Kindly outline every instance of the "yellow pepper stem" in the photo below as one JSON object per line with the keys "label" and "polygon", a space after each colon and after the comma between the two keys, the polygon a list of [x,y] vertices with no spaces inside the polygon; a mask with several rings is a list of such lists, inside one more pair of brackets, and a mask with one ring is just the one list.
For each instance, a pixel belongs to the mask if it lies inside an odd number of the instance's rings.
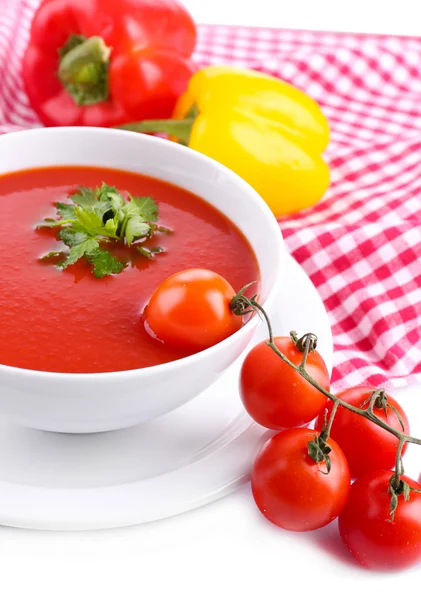
{"label": "yellow pepper stem", "polygon": [[172,119],[148,120],[124,124],[115,128],[143,133],[161,133],[176,137],[179,143],[186,145],[188,145],[192,127],[195,119],[193,117],[177,120]]}

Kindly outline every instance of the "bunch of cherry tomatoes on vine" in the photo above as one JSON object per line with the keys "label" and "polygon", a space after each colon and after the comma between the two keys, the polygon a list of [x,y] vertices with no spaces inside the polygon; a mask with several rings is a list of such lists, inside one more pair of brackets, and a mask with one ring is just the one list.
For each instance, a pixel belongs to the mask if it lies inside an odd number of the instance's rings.
{"label": "bunch of cherry tomatoes on vine", "polygon": [[[290,337],[274,337],[253,347],[244,361],[240,377],[240,394],[245,408],[255,421],[271,430],[280,430],[265,445],[257,456],[252,472],[252,491],[256,504],[266,518],[281,528],[294,531],[311,531],[325,526],[337,518],[342,541],[358,562],[373,570],[398,570],[421,563],[421,484],[404,475],[402,458],[409,442],[420,444],[420,440],[410,436],[408,418],[399,403],[384,391],[366,387],[357,387],[345,390],[336,396],[330,393],[329,375],[324,360],[315,348],[317,337],[308,333],[299,340],[293,331]],[[307,427],[315,418],[314,429]]]}
{"label": "bunch of cherry tomatoes on vine", "polygon": [[[406,568],[421,562],[421,485],[404,474],[402,458],[409,443],[421,444],[421,440],[410,436],[408,418],[399,403],[384,391],[366,387],[348,389],[335,396],[330,391],[330,378],[325,362],[316,349],[317,339],[311,332],[299,338],[293,331],[290,337],[274,337],[269,317],[254,297],[245,296],[246,287],[236,294],[228,282],[218,274],[202,269],[190,269],[170,277],[158,287],[145,310],[144,321],[160,341],[194,351],[207,348],[234,333],[241,327],[243,315],[256,311],[267,323],[269,338],[255,346],[244,359],[240,376],[240,395],[245,408],[255,421],[270,430],[279,431],[261,448],[252,470],[252,491],[256,504],[265,517],[280,528],[295,531],[311,531],[325,526],[338,518],[339,533],[346,547],[361,564],[371,569],[390,570]],[[315,420],[314,429],[307,427]]]}

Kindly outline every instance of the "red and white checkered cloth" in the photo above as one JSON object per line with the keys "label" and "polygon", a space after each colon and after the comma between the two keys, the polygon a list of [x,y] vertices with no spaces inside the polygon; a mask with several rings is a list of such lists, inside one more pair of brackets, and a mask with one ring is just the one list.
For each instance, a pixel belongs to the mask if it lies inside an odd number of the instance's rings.
{"label": "red and white checkered cloth", "polygon": [[[281,77],[307,92],[320,103],[330,122],[332,133],[327,155],[332,171],[332,185],[324,199],[315,207],[282,221],[281,226],[288,248],[316,285],[330,316],[335,346],[333,379],[336,389],[367,382],[373,385],[388,383],[398,386],[421,380],[421,39],[279,30],[264,28],[201,26],[195,58],[200,65],[227,63],[254,68]],[[0,133],[39,126],[23,90],[20,74],[20,61],[28,39],[30,22],[38,0],[0,0]]]}

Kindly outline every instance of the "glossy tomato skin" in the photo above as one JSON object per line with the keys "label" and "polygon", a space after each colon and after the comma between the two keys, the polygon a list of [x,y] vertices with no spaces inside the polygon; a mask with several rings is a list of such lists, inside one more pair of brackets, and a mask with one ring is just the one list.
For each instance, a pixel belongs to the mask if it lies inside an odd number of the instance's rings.
{"label": "glossy tomato skin", "polygon": [[315,431],[309,429],[297,428],[279,432],[267,442],[258,455],[253,468],[251,481],[253,497],[259,509],[268,520],[282,528],[294,531],[310,531],[326,525],[339,515],[346,503],[350,487],[350,474],[346,459],[338,445],[330,437],[327,442],[331,447],[331,471],[327,475],[325,463],[316,464],[308,455],[307,443],[314,438]]}
{"label": "glossy tomato skin", "polygon": [[[330,433],[333,438],[341,447],[348,461],[352,478],[359,477],[368,472],[383,469],[390,469],[394,467],[398,440],[395,436],[379,427],[367,419],[339,406]],[[360,407],[370,396],[374,389],[366,387],[359,387],[346,390],[338,394],[341,399],[354,406]],[[375,408],[374,413],[381,419],[397,430],[403,430],[393,409],[388,409],[386,418],[383,408]],[[409,434],[409,424],[406,414],[398,402],[388,395],[388,401],[399,413],[403,422],[405,433]],[[315,429],[321,430],[324,422],[324,411],[317,418]],[[332,404],[330,399],[327,404],[328,415],[330,415]]]}
{"label": "glossy tomato skin", "polygon": [[[390,479],[393,475],[393,471],[381,470],[366,474],[353,483],[347,504],[339,518],[339,529],[342,540],[356,560],[369,569],[389,571],[405,569],[421,562],[421,494],[411,491],[409,501],[404,501],[403,494],[399,496],[398,506],[395,513],[394,520],[390,523],[390,502],[389,485]],[[405,476],[401,478],[412,487],[421,490],[421,485]]]}
{"label": "glossy tomato skin", "polygon": [[[326,396],[317,390],[298,373],[280,358],[264,341],[254,347],[248,354],[243,363],[240,376],[240,395],[245,408],[252,418],[261,425],[270,429],[277,430],[304,425],[313,420],[323,409],[327,400]],[[321,355],[316,351],[309,353],[306,363],[306,370],[314,379],[326,389],[330,389],[329,373]],[[301,363],[303,356],[289,337],[276,337],[274,341],[278,349],[296,365]]]}
{"label": "glossy tomato skin", "polygon": [[203,350],[227,338],[241,328],[242,318],[233,314],[230,308],[230,303],[235,294],[234,289],[224,278],[212,271],[204,269],[187,269],[171,276],[161,283],[152,296],[144,312],[145,327],[160,341],[175,347],[193,352]]}

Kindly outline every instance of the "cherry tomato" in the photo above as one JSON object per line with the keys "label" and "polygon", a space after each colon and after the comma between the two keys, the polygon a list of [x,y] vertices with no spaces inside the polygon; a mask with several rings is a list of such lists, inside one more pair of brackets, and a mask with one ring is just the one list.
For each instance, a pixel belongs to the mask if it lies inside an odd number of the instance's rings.
{"label": "cherry tomato", "polygon": [[[243,363],[240,376],[240,395],[245,408],[252,418],[261,425],[270,429],[279,430],[286,428],[301,426],[310,422],[317,416],[326,404],[326,396],[316,389],[297,372],[280,358],[264,341],[254,347],[248,354]],[[306,363],[306,370],[318,383],[328,390],[330,385],[328,370],[320,354],[316,350],[309,353]],[[276,346],[292,362],[297,365],[301,363],[303,354],[289,337],[276,337],[274,341]]]}
{"label": "cherry tomato", "polygon": [[254,499],[259,509],[268,520],[282,528],[294,531],[307,531],[319,528],[334,520],[341,512],[347,500],[350,487],[350,474],[346,459],[340,448],[332,439],[328,438],[327,443],[332,449],[330,454],[331,464],[330,473],[326,474],[326,462],[316,463],[308,454],[307,445],[309,441],[314,440],[315,432],[309,429],[295,428],[278,433],[267,442],[258,455],[253,468],[251,481]]}
{"label": "cherry tomato", "polygon": [[[349,409],[339,406],[336,413],[330,433],[331,437],[339,444],[347,458],[352,477],[356,478],[368,472],[380,469],[390,469],[394,467],[398,440],[394,435],[384,430],[367,419],[350,411]],[[338,394],[340,398],[354,406],[360,407],[370,396],[375,389],[365,387],[349,389]],[[374,408],[373,413],[398,431],[403,429],[393,409],[388,408],[386,417],[383,408]],[[403,422],[405,433],[409,434],[409,423],[405,413],[397,401],[387,394],[388,402],[399,414]],[[325,416],[322,412],[317,419],[315,429],[322,430]],[[329,416],[332,408],[332,403],[329,399],[327,406]]]}
{"label": "cherry tomato", "polygon": [[171,276],[161,283],[153,294],[144,312],[145,327],[159,340],[174,347],[193,352],[205,349],[225,339],[241,328],[242,318],[233,314],[230,308],[230,303],[236,292],[225,279],[213,271],[202,269],[187,269]]}
{"label": "cherry tomato", "polygon": [[[390,514],[390,503],[389,482],[394,473],[386,470],[381,470],[372,473],[368,473],[355,481],[352,486],[347,504],[339,519],[339,530],[343,541],[353,556],[363,565],[374,570],[397,570],[406,568],[421,562],[421,494],[414,492],[410,493],[409,500],[405,501],[403,494],[398,496],[398,505],[392,522]],[[406,481],[411,487],[421,490],[421,485],[403,475],[402,480]]]}

